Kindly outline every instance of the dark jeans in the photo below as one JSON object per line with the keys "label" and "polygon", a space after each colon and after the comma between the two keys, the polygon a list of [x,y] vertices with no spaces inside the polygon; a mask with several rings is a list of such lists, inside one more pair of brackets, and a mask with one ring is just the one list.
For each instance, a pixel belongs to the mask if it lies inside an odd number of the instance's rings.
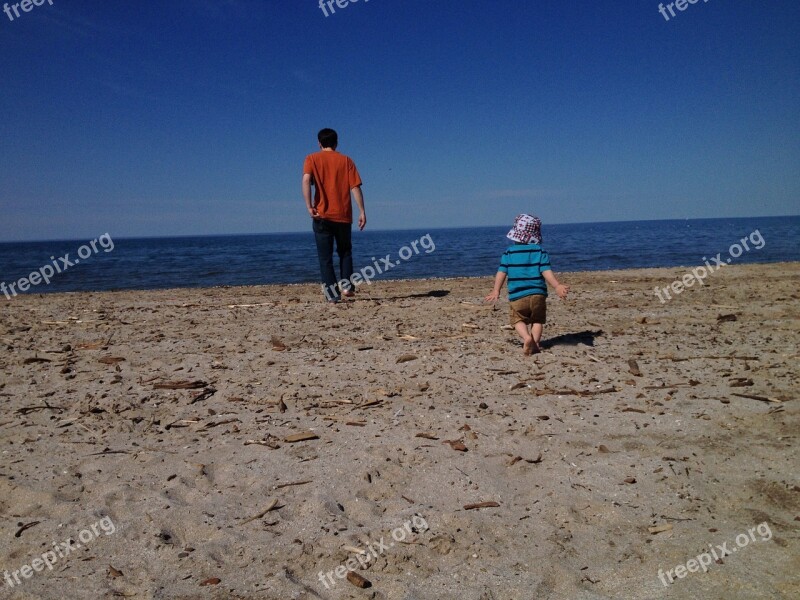
{"label": "dark jeans", "polygon": [[341,280],[349,280],[353,274],[353,267],[351,233],[352,224],[335,222],[319,219],[313,219],[313,228],[318,254],[322,279],[325,286],[325,295],[328,300],[339,300],[340,292],[351,288],[350,281],[342,285],[342,290],[337,289],[337,280],[333,262],[334,240],[336,245],[336,250],[339,257],[339,265]]}

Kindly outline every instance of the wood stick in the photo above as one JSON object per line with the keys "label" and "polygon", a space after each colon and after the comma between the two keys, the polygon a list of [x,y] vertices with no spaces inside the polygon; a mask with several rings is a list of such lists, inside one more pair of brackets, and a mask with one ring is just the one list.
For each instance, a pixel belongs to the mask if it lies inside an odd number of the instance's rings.
{"label": "wood stick", "polygon": [[267,508],[260,513],[254,516],[247,519],[240,524],[240,527],[244,525],[255,520],[263,518],[265,515],[276,508],[278,504],[278,500],[274,498]]}

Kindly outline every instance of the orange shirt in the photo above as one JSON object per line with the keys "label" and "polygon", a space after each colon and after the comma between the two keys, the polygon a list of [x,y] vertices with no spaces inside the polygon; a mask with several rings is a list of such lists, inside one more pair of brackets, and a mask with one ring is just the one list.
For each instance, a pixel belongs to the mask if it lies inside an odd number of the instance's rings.
{"label": "orange shirt", "polygon": [[315,188],[314,204],[320,217],[327,220],[344,223],[352,223],[352,207],[350,194],[352,189],[362,184],[360,176],[352,159],[335,151],[320,151],[306,157],[304,164],[303,173],[312,175]]}

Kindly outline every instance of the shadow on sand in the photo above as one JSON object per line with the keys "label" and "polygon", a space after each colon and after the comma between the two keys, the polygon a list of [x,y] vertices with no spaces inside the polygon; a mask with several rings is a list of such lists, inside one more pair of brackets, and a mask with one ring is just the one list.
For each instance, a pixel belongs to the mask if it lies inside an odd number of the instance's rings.
{"label": "shadow on sand", "polygon": [[448,290],[434,290],[424,293],[417,293],[408,295],[388,297],[378,298],[374,298],[375,300],[390,301],[405,299],[424,298],[440,298],[448,296],[451,292]]}
{"label": "shadow on sand", "polygon": [[593,347],[595,338],[603,335],[603,330],[587,330],[576,333],[572,333],[564,334],[544,340],[540,343],[540,347],[545,348],[550,348],[557,345],[570,345],[574,346],[582,344]]}

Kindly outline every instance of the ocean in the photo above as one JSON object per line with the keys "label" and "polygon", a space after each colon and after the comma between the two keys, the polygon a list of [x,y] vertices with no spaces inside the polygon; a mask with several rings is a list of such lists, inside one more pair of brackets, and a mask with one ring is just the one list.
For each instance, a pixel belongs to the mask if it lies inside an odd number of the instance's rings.
{"label": "ocean", "polygon": [[[310,230],[304,233],[153,238],[115,238],[112,230],[105,239],[99,236],[93,247],[88,240],[0,243],[0,294],[13,298],[9,285],[19,292],[21,277],[32,280],[26,293],[37,293],[306,283],[319,281],[319,270],[313,236]],[[556,273],[652,267],[695,266],[718,259],[733,264],[800,261],[800,216],[717,219],[672,220],[543,225],[543,246],[549,253]],[[377,274],[374,280],[490,276],[496,272],[501,253],[511,243],[504,237],[510,227],[482,227],[459,229],[438,229],[353,232],[355,271],[372,267]],[[28,277],[37,271],[40,277]]]}

